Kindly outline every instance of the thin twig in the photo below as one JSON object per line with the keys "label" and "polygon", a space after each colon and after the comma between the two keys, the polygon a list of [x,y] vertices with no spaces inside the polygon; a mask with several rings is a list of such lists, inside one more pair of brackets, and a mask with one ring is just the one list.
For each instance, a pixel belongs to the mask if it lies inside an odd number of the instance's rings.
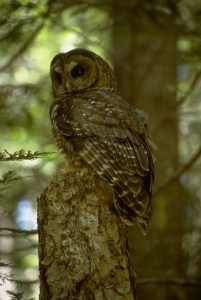
{"label": "thin twig", "polygon": [[178,285],[186,287],[196,287],[201,288],[201,281],[192,280],[180,279],[170,279],[152,278],[144,278],[142,279],[138,279],[137,282],[138,285],[151,284],[175,285]]}
{"label": "thin twig", "polygon": [[27,40],[16,52],[4,65],[0,67],[0,71],[3,71],[11,65],[15,59],[22,55],[33,41],[36,36],[41,29],[43,28],[44,24],[45,21],[51,11],[51,5],[49,5],[47,10],[43,15],[43,19],[40,25],[35,29]]}
{"label": "thin twig", "polygon": [[11,228],[4,227],[6,228],[1,227],[0,229],[0,233],[2,231],[9,231],[10,233],[6,235],[7,234],[0,234],[0,236],[11,236],[15,234],[16,235],[20,234],[21,236],[21,234],[28,235],[33,235],[38,233],[38,231],[36,230],[23,230]]}
{"label": "thin twig", "polygon": [[154,129],[152,129],[152,135],[153,137],[162,129],[164,124],[166,124],[169,118],[171,118],[172,113],[174,113],[178,107],[182,105],[190,94],[192,93],[198,82],[201,77],[201,69],[194,77],[191,85],[189,89],[185,94],[185,95],[180,97],[175,103],[163,117],[156,125]]}
{"label": "thin twig", "polygon": [[154,197],[155,196],[162,191],[168,187],[175,181],[184,173],[193,165],[200,156],[201,154],[201,144],[200,146],[196,152],[189,161],[189,162],[182,166],[165,181],[162,185],[157,188],[156,189],[153,193]]}
{"label": "thin twig", "polygon": [[34,243],[36,244],[34,244],[27,246],[15,248],[13,250],[9,251],[2,251],[1,249],[0,253],[1,257],[3,255],[8,255],[8,254],[10,255],[17,252],[17,251],[22,252],[22,251],[26,251],[34,249],[38,247],[38,244]]}
{"label": "thin twig", "polygon": [[42,28],[44,24],[44,19],[43,21],[33,32],[30,36],[28,40],[18,49],[17,50],[15,54],[2,66],[0,67],[0,71],[4,71],[7,68],[13,63],[13,61],[24,53],[28,47],[33,41],[33,40],[38,33]]}
{"label": "thin twig", "polygon": [[158,47],[153,55],[152,59],[147,66],[147,67],[139,80],[139,83],[136,90],[135,91],[135,98],[138,98],[138,94],[139,96],[141,91],[144,87],[146,81],[149,80],[151,74],[155,68],[158,64],[167,47],[169,40],[167,37],[170,32],[172,24],[171,19],[169,23],[167,26],[167,31],[165,36],[164,37],[161,41]]}

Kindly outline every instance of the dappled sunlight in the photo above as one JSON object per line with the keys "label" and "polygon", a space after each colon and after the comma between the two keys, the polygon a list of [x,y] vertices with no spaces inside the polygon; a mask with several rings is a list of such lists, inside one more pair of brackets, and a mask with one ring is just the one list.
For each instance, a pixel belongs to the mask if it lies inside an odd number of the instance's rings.
{"label": "dappled sunlight", "polygon": [[[200,157],[201,149],[201,57],[200,20],[201,2],[196,0],[188,1],[165,1],[161,3],[142,1],[116,1],[112,2],[102,1],[77,1],[73,4],[69,1],[24,0],[14,1],[4,1],[0,3],[1,14],[0,39],[1,44],[0,79],[0,137],[1,141],[0,196],[0,257],[3,262],[11,262],[11,266],[1,267],[0,274],[5,273],[6,280],[0,282],[0,299],[7,300],[13,299],[5,290],[26,292],[21,300],[27,300],[38,295],[38,283],[22,286],[18,291],[18,286],[8,280],[13,275],[14,279],[34,281],[38,278],[38,264],[37,251],[38,235],[32,232],[26,233],[21,231],[37,229],[37,199],[47,186],[57,172],[65,167],[64,157],[57,150],[54,142],[49,115],[49,107],[53,100],[49,73],[51,60],[56,54],[80,47],[93,51],[105,59],[115,70],[118,82],[118,93],[135,107],[146,111],[149,117],[148,124],[158,148],[155,152],[156,179],[154,186],[153,209],[152,218],[148,225],[147,237],[141,236],[138,226],[132,226],[130,236],[131,252],[140,277],[182,278],[196,280],[201,278],[201,199],[201,161]],[[188,300],[200,300],[199,289],[191,287],[147,284],[139,287],[139,300],[165,300],[169,299]],[[29,159],[25,157],[12,159],[12,155],[23,149],[32,153]],[[33,152],[46,153],[34,157]]]}
{"label": "dappled sunlight", "polygon": [[16,221],[19,227],[24,230],[27,229],[36,229],[37,227],[36,215],[36,211],[34,210],[33,209],[32,203],[26,199],[22,199],[24,200],[20,200],[17,205],[17,210]]}

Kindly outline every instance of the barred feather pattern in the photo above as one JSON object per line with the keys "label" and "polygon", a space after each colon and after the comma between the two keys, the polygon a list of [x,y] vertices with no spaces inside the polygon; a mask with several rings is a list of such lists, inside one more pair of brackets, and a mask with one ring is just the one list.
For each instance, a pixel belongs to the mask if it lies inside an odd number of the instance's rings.
{"label": "barred feather pattern", "polygon": [[56,96],[50,108],[50,116],[53,128],[53,134],[58,148],[63,154],[70,153],[75,154],[86,162],[100,176],[112,186],[115,195],[114,202],[117,211],[120,217],[127,225],[131,225],[137,220],[144,233],[146,232],[147,223],[151,215],[151,194],[152,184],[154,177],[154,169],[151,151],[153,143],[146,125],[144,116],[142,112],[134,109],[125,101],[109,88],[91,88],[73,93],[64,92]]}

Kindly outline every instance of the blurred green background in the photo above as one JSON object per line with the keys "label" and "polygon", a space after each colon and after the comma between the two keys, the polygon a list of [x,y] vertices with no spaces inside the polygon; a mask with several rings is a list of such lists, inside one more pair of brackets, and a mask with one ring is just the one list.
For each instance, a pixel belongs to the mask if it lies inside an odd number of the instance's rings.
{"label": "blurred green background", "polygon": [[[201,146],[201,0],[162,1],[126,0],[51,1],[39,0],[1,0],[0,5],[0,124],[1,152],[5,149],[10,153],[24,149],[25,151],[56,152],[35,160],[10,161],[6,162],[1,159],[0,175],[13,170],[20,179],[6,185],[0,180],[0,227],[8,227],[22,229],[37,229],[37,209],[36,200],[48,184],[55,173],[66,164],[56,149],[51,132],[49,117],[49,107],[52,100],[49,66],[54,55],[79,47],[87,48],[102,56],[114,69],[117,77],[119,94],[134,107],[145,110],[149,116],[148,123],[158,149],[154,154],[156,158],[156,180],[154,185],[153,212],[148,228],[147,237],[143,236],[137,224],[131,228],[129,234],[132,257],[138,273],[138,300],[164,300],[168,299],[195,300],[201,299],[201,285],[190,284],[201,280],[201,162],[200,158]],[[10,275],[13,279],[34,281],[38,279],[37,260],[37,235],[16,235],[8,236],[9,231],[0,231],[0,252],[1,262],[11,263],[14,268],[0,267],[0,299],[12,299],[5,290],[11,290],[17,293],[24,291],[23,300],[38,296],[38,283],[20,286],[9,281]],[[179,285],[177,279],[186,279]]]}

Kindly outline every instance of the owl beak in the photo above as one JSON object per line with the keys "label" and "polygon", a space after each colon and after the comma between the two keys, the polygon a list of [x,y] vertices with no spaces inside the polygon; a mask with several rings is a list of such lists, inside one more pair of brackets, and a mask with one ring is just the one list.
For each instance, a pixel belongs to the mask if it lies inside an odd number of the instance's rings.
{"label": "owl beak", "polygon": [[66,82],[66,86],[68,94],[69,92],[70,94],[72,90],[71,86],[67,80]]}

